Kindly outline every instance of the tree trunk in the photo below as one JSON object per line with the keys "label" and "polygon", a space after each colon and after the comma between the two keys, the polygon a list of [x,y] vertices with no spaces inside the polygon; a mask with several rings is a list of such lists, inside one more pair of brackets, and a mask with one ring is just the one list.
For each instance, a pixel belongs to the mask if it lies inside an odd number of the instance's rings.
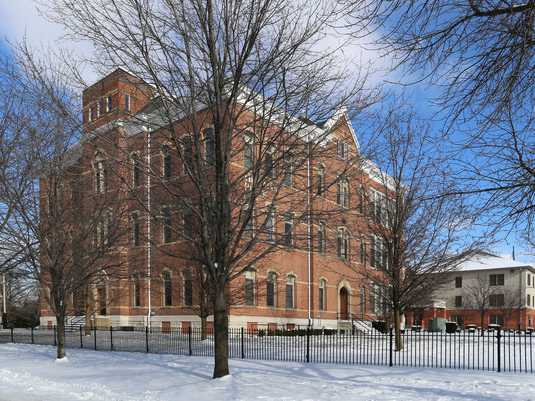
{"label": "tree trunk", "polygon": [[65,318],[64,313],[60,313],[56,315],[57,327],[56,333],[57,339],[57,359],[61,359],[65,357]]}
{"label": "tree trunk", "polygon": [[403,343],[401,333],[401,312],[399,307],[394,307],[393,310],[394,317],[393,318],[394,322],[395,344],[395,351],[401,351],[403,348]]}
{"label": "tree trunk", "polygon": [[201,318],[201,341],[204,340],[206,340],[207,336],[207,317],[203,315],[199,318]]}
{"label": "tree trunk", "polygon": [[213,378],[217,378],[225,376],[229,374],[228,359],[228,320],[226,292],[224,286],[216,289],[214,296],[214,344],[215,360]]}

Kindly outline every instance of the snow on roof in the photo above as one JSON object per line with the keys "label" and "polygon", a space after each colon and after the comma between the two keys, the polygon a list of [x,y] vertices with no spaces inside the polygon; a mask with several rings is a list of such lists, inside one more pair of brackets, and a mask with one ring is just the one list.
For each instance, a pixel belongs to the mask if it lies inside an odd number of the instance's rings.
{"label": "snow on roof", "polygon": [[509,256],[500,256],[488,254],[483,254],[475,257],[460,264],[457,270],[462,271],[489,270],[487,269],[505,269],[525,267],[529,267],[535,269],[534,265],[527,262],[520,261],[514,260]]}

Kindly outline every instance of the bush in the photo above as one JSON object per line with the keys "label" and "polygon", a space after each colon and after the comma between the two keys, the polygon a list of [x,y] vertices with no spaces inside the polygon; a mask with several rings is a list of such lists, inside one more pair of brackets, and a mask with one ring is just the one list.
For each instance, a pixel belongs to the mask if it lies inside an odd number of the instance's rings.
{"label": "bush", "polygon": [[449,321],[445,323],[446,331],[446,333],[456,333],[457,329],[457,323],[455,322],[449,322]]}
{"label": "bush", "polygon": [[372,328],[373,328],[382,333],[387,333],[388,331],[387,323],[385,321],[381,321],[377,320],[376,321],[372,321]]}

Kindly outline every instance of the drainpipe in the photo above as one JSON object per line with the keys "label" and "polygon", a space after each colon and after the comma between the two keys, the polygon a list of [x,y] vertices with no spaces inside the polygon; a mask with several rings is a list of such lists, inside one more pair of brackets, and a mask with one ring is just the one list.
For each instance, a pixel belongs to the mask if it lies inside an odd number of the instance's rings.
{"label": "drainpipe", "polygon": [[152,312],[151,307],[151,252],[152,248],[151,243],[151,136],[150,127],[148,124],[145,128],[147,135],[147,166],[146,170],[147,178],[147,242],[147,277],[148,281],[147,284],[148,302],[147,321],[147,325],[150,329],[151,325],[151,316]]}
{"label": "drainpipe", "polygon": [[312,326],[311,306],[312,296],[312,271],[311,273],[312,265],[312,248],[311,225],[311,160],[310,143],[310,139],[307,144],[307,240],[308,244],[307,257],[308,279],[308,327]]}

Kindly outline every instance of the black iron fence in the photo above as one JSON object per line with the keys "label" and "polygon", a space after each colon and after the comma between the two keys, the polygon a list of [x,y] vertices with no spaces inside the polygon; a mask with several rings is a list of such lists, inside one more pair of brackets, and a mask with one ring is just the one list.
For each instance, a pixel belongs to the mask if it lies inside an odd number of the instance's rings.
{"label": "black iron fence", "polygon": [[[375,330],[368,332],[339,332],[332,330],[259,330],[249,331],[239,328],[229,330],[229,356],[233,358],[322,363],[329,363],[467,369],[533,373],[533,343],[531,333],[510,331],[462,331],[453,333],[431,332],[406,332],[401,335],[402,349],[396,350],[394,333],[382,333]],[[213,335],[203,336],[200,328],[163,330],[146,328],[127,331],[113,328],[103,330],[79,328],[65,332],[65,347],[70,348],[81,348],[105,351],[123,351],[200,356],[212,356],[214,351]],[[13,329],[0,331],[0,343],[21,343],[51,345],[57,345],[57,331],[53,329]]]}

